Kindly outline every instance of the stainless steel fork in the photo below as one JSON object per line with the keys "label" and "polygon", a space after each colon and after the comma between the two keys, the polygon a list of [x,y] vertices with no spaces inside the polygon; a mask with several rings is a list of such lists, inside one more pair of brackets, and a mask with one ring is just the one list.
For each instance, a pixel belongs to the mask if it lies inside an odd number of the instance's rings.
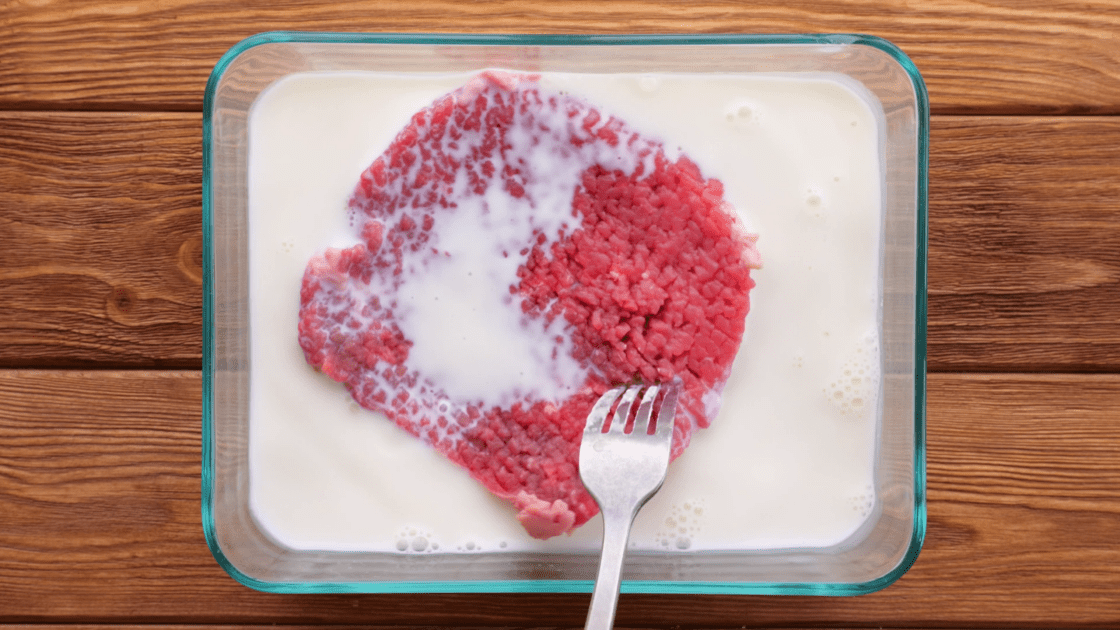
{"label": "stainless steel fork", "polygon": [[[596,402],[588,417],[581,443],[579,458],[580,476],[585,486],[597,503],[603,516],[604,529],[601,559],[586,624],[587,630],[600,630],[612,628],[619,594],[623,561],[632,523],[639,510],[662,485],[667,473],[679,385],[675,382],[667,385],[618,387],[607,392]],[[636,413],[631,412],[641,393]]]}

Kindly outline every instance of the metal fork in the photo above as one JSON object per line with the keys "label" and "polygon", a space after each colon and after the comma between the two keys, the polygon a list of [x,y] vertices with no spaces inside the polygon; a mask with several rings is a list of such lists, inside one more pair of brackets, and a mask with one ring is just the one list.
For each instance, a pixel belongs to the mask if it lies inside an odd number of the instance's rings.
{"label": "metal fork", "polygon": [[[612,628],[620,589],[623,561],[632,523],[639,510],[662,485],[667,473],[679,385],[675,382],[665,385],[619,387],[608,391],[597,401],[588,417],[582,439],[579,457],[580,476],[585,486],[597,503],[603,516],[604,528],[601,559],[586,624],[588,630]],[[630,411],[645,388],[635,415]],[[664,393],[659,402],[658,395],[663,389]],[[655,419],[654,427],[650,427],[651,418]],[[631,414],[636,417],[628,423]]]}

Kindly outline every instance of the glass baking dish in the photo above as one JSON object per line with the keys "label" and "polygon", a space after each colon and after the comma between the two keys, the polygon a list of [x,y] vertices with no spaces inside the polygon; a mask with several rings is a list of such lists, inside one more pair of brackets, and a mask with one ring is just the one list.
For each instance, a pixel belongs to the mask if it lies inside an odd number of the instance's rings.
{"label": "glass baking dish", "polygon": [[215,66],[205,93],[203,162],[204,292],[202,514],[207,541],[218,563],[237,580],[256,589],[275,592],[591,592],[598,555],[594,549],[494,549],[463,553],[448,549],[423,554],[287,544],[264,528],[251,506],[254,394],[253,365],[267,361],[253,343],[252,277],[262,264],[251,228],[269,216],[250,212],[251,150],[261,141],[250,134],[252,109],[268,89],[287,77],[344,73],[422,77],[486,70],[579,75],[676,75],[695,78],[722,75],[794,77],[811,74],[839,77],[863,97],[878,119],[879,190],[878,369],[881,375],[876,397],[872,503],[867,520],[845,540],[824,546],[772,545],[764,548],[633,550],[628,554],[622,592],[853,595],[876,591],[896,581],[916,560],[925,532],[925,359],[928,109],[925,87],[912,61],[884,39],[859,35],[723,36],[603,36],[359,34],[275,32],[250,37],[233,47]]}

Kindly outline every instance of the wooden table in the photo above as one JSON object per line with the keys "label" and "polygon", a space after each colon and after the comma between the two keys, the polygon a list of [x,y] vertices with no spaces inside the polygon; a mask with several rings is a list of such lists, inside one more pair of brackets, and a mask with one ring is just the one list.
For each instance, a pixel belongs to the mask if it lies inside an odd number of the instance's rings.
{"label": "wooden table", "polygon": [[257,593],[229,579],[209,554],[200,525],[201,273],[201,109],[205,80],[221,54],[246,35],[273,29],[396,31],[646,33],[863,32],[891,39],[913,58],[928,83],[932,115],[929,226],[928,537],[913,570],[883,592],[854,598],[703,596],[622,596],[619,627],[1120,627],[1120,102],[1120,1],[1057,2],[740,2],[707,0],[659,5],[637,0],[575,2],[402,0],[353,4],[292,0],[241,6],[204,0],[11,0],[0,4],[0,624],[381,625],[580,626],[587,595],[277,595]]}

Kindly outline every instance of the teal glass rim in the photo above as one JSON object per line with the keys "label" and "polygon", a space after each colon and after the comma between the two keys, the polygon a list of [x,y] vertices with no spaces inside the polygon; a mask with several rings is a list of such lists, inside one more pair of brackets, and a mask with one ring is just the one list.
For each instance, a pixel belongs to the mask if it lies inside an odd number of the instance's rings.
{"label": "teal glass rim", "polygon": [[590,580],[541,580],[288,582],[259,580],[243,572],[228,557],[219,544],[214,521],[215,443],[214,435],[215,319],[214,199],[213,180],[214,105],[218,84],[229,65],[239,56],[257,46],[276,43],[430,45],[452,46],[682,46],[787,45],[866,46],[885,52],[907,73],[914,93],[917,118],[914,333],[913,400],[914,516],[909,545],[901,561],[891,570],[877,579],[859,583],[666,581],[624,580],[620,590],[625,593],[853,596],[875,592],[895,582],[912,567],[922,548],[926,530],[926,396],[929,106],[926,86],[915,64],[901,49],[885,39],[865,34],[829,34],[597,35],[353,33],[333,32],[275,31],[253,35],[235,44],[218,60],[206,84],[203,109],[202,196],[203,224],[203,351],[201,515],[206,542],[219,565],[237,581],[259,591],[282,593],[590,593],[595,583]]}

